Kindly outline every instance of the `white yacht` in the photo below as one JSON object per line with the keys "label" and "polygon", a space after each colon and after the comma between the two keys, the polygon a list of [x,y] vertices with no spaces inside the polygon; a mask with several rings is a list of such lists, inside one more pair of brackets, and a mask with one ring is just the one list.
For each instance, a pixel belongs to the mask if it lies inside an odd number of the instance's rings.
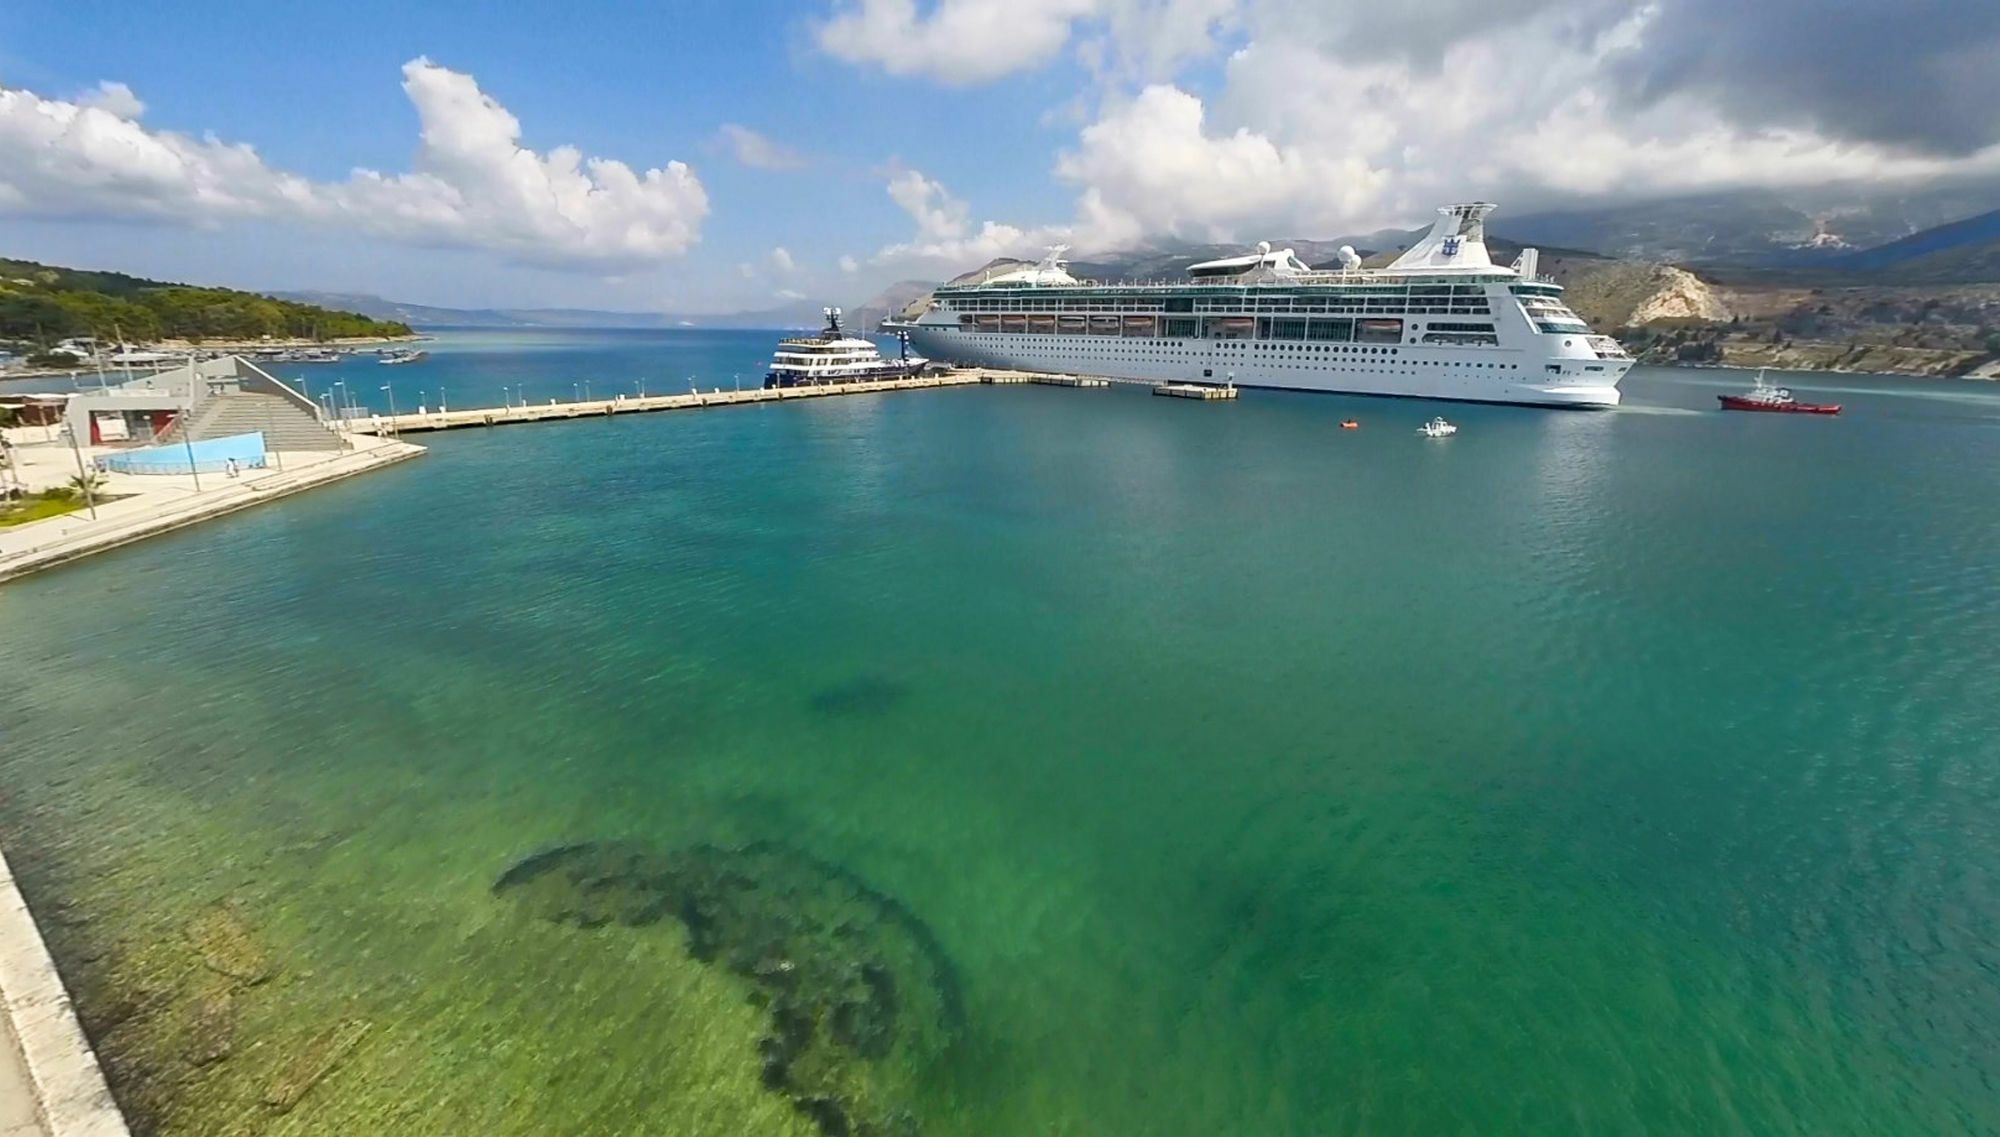
{"label": "white yacht", "polygon": [[816,336],[781,339],[764,384],[768,388],[857,382],[908,377],[920,373],[928,360],[908,355],[906,339],[901,358],[886,361],[872,341],[847,335],[840,326],[841,310],[835,306],[823,309],[828,326]]}
{"label": "white yacht", "polygon": [[1420,427],[1418,432],[1428,438],[1440,438],[1449,437],[1456,434],[1458,429],[1455,424],[1450,423],[1441,417],[1434,417]]}
{"label": "white yacht", "polygon": [[1562,302],[1562,287],[1538,274],[1538,251],[1526,248],[1509,267],[1492,263],[1485,242],[1484,220],[1495,206],[1482,202],[1447,206],[1426,236],[1384,269],[1364,270],[1352,247],[1341,247],[1341,268],[1315,271],[1289,250],[1261,244],[1253,254],[1190,265],[1185,282],[1086,282],[1069,275],[1059,246],[1035,266],[1020,265],[973,284],[937,289],[928,308],[913,321],[885,326],[904,332],[925,355],[954,363],[1034,371],[1069,372],[1146,382],[1202,383],[1564,407],[1609,408],[1619,404],[1618,383],[1634,361],[1615,339],[1595,333]]}

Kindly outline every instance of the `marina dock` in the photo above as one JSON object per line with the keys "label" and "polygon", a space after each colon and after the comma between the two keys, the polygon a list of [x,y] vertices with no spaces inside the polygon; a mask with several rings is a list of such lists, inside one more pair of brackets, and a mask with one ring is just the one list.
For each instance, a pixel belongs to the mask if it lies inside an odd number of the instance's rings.
{"label": "marina dock", "polygon": [[1030,377],[1030,382],[1041,385],[1080,388],[1109,388],[1110,379],[1066,374],[1035,374]]}
{"label": "marina dock", "polygon": [[1153,387],[1152,393],[1157,396],[1183,398],[1207,401],[1236,399],[1238,395],[1237,389],[1232,385],[1219,387],[1210,385],[1165,383]]}

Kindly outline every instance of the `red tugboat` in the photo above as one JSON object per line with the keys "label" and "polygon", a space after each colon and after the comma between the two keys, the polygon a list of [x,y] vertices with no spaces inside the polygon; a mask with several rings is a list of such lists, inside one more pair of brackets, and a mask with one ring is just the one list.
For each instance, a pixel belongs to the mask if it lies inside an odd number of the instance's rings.
{"label": "red tugboat", "polygon": [[1743,394],[1718,396],[1722,408],[1726,410],[1833,415],[1840,413],[1842,405],[1805,403],[1797,401],[1788,388],[1771,386],[1767,381],[1764,370],[1759,370],[1752,391]]}

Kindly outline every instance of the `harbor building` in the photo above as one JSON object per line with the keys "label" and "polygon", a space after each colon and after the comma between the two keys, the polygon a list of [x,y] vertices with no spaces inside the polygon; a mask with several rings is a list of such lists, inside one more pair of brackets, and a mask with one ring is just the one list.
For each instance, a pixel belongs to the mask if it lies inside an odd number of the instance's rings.
{"label": "harbor building", "polygon": [[100,446],[180,445],[262,433],[267,450],[335,452],[348,448],[344,438],[324,422],[320,408],[300,392],[240,356],[225,356],[139,377],[117,385],[70,395],[63,413],[64,428],[81,444]]}

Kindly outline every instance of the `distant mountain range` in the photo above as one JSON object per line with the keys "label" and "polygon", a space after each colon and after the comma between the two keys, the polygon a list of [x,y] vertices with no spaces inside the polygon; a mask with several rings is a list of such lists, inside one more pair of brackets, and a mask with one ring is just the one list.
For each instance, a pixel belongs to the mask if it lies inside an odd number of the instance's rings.
{"label": "distant mountain range", "polygon": [[[1598,326],[1617,327],[1659,319],[1705,319],[1724,309],[1765,319],[1804,302],[1798,296],[1813,290],[1899,289],[1886,310],[1901,310],[1909,289],[1934,290],[1946,305],[1962,303],[1964,290],[2000,284],[2000,183],[1892,193],[1856,190],[1754,191],[1693,196],[1620,207],[1494,216],[1487,243],[1497,262],[1509,263],[1525,244],[1541,249],[1541,270],[1572,288],[1572,299]],[[426,327],[809,328],[821,324],[821,300],[724,315],[561,309],[457,309],[393,302],[371,295],[289,291],[276,297]],[[1168,279],[1183,276],[1188,264],[1244,252],[1247,244],[1195,243],[1162,238],[1127,251],[1081,255],[1070,264],[1074,274],[1090,279]],[[1370,267],[1385,264],[1423,235],[1420,228],[1327,239],[1272,240],[1273,247],[1291,247],[1310,265],[1332,267],[1342,245],[1353,245]],[[860,332],[924,302],[938,281],[900,280],[861,304],[848,303],[847,326]]]}
{"label": "distant mountain range", "polygon": [[390,301],[374,295],[313,291],[269,292],[275,298],[364,314],[379,319],[397,320],[417,327],[674,328],[818,328],[823,321],[821,303],[801,301],[781,307],[728,314],[685,314],[557,308],[511,309],[459,309]]}
{"label": "distant mountain range", "polygon": [[1621,207],[1494,217],[1494,227],[1517,241],[1590,249],[1620,259],[1762,268],[1868,267],[1867,262],[1849,256],[2000,208],[2000,184],[1940,187],[1916,192],[1875,192],[1859,190],[1751,191],[1691,196]]}
{"label": "distant mountain range", "polygon": [[1875,274],[1887,281],[1909,284],[1991,282],[2000,280],[2000,209],[1927,229],[1865,251],[1838,258],[1831,266],[1845,272]]}

